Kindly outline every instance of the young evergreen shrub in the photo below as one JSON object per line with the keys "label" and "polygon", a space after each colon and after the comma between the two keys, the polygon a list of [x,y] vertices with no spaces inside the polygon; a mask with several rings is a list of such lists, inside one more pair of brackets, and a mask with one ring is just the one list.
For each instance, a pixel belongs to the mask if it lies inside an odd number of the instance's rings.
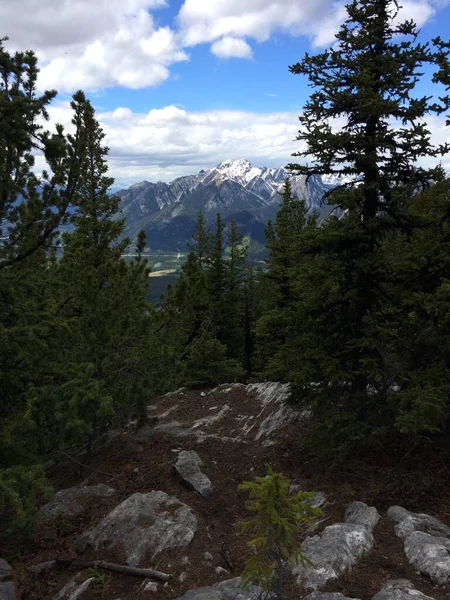
{"label": "young evergreen shrub", "polygon": [[52,493],[52,489],[45,475],[42,465],[26,466],[17,465],[6,469],[0,469],[0,515],[6,516],[7,522],[7,527],[0,533],[0,537],[5,537],[14,532],[22,530],[31,524],[36,511],[36,500],[38,496],[47,499],[51,497]]}
{"label": "young evergreen shrub", "polygon": [[263,477],[256,477],[254,481],[243,482],[239,487],[239,491],[248,492],[249,496],[246,506],[255,515],[242,522],[243,528],[251,533],[252,537],[248,544],[253,553],[247,561],[242,576],[244,587],[252,584],[260,586],[266,595],[274,593],[278,600],[282,600],[284,581],[289,567],[299,563],[304,564],[308,562],[298,545],[297,534],[306,526],[314,526],[322,513],[321,509],[313,507],[313,494],[306,492],[289,493],[291,481],[281,473],[277,473],[267,464],[267,475]]}

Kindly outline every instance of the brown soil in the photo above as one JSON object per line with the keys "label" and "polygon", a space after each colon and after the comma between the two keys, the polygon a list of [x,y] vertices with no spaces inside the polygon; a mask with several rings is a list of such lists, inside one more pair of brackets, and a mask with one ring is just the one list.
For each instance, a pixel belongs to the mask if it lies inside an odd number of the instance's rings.
{"label": "brown soil", "polygon": [[[306,459],[298,424],[291,424],[277,434],[276,443],[267,447],[250,439],[232,442],[211,436],[201,442],[194,436],[175,438],[168,433],[160,432],[139,443],[134,442],[136,431],[129,427],[87,462],[88,470],[71,461],[64,462],[53,474],[55,489],[72,486],[87,478],[88,484],[105,483],[116,488],[116,496],[96,501],[82,516],[59,523],[52,529],[37,531],[31,540],[15,537],[4,544],[0,554],[13,566],[20,600],[49,600],[75,574],[67,568],[54,569],[45,574],[33,575],[26,570],[28,566],[56,558],[75,558],[74,542],[81,532],[95,525],[115,506],[133,493],[162,490],[192,507],[197,515],[198,529],[191,544],[185,548],[172,549],[159,556],[156,563],[146,559],[139,565],[174,574],[166,588],[161,583],[155,597],[167,599],[177,598],[190,589],[239,575],[248,554],[246,539],[239,524],[247,515],[244,495],[236,491],[241,482],[265,473],[265,464],[270,464],[307,490],[323,490],[328,500],[321,528],[342,519],[344,505],[356,499],[377,507],[383,517],[374,532],[376,542],[373,551],[340,580],[330,583],[325,591],[339,591],[350,597],[369,600],[387,580],[408,578],[416,587],[436,600],[449,600],[450,590],[436,588],[424,577],[415,573],[404,555],[402,545],[384,511],[394,503],[410,509],[430,513],[450,524],[450,448],[441,441],[420,440],[413,446],[392,445],[368,456],[336,466],[328,462]],[[230,405],[230,411],[208,431],[220,436],[237,437],[236,419],[240,414],[261,414],[261,403],[242,386],[225,394],[219,391],[201,397],[200,390],[158,399],[153,411],[156,416],[173,409],[166,421],[173,420],[189,428],[197,419],[207,416],[212,406]],[[210,497],[204,498],[182,486],[171,471],[176,452],[181,449],[198,451],[204,463],[203,470],[213,482],[214,490]],[[147,599],[152,594],[141,589],[142,579],[104,572],[104,576],[83,595],[83,600]],[[229,569],[221,554],[221,543],[226,540],[229,544],[234,568],[229,575],[219,576],[213,571],[218,565]],[[288,581],[285,599],[300,600],[307,595]],[[206,550],[213,555],[212,565],[203,559]],[[123,556],[95,556],[122,562]],[[181,572],[188,573],[185,582],[178,581]],[[183,564],[183,557],[189,557],[189,564]]]}

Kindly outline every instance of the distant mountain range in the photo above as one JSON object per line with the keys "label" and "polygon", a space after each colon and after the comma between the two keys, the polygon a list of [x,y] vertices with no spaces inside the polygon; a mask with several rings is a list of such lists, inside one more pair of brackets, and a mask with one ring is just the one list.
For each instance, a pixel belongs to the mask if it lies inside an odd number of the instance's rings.
{"label": "distant mountain range", "polygon": [[[140,229],[144,229],[147,235],[147,245],[152,250],[185,250],[193,232],[198,212],[201,208],[207,222],[213,224],[216,214],[220,212],[225,222],[235,220],[240,231],[258,245],[265,243],[264,231],[269,219],[274,219],[279,208],[283,183],[288,174],[284,168],[253,167],[246,159],[226,160],[216,167],[196,174],[180,177],[169,183],[144,181],[116,193],[121,199],[121,211],[126,220],[126,234],[133,240]],[[336,181],[324,181],[318,176],[311,176],[306,184],[306,176],[291,176],[292,192],[297,198],[305,200],[309,211],[316,210],[323,216],[327,216],[332,208],[321,204],[324,193],[336,186]]]}

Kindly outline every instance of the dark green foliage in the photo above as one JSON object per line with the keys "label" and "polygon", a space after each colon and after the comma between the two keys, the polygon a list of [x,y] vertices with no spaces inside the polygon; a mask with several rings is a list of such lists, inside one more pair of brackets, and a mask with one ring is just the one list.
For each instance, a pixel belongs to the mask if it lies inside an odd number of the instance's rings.
{"label": "dark green foliage", "polygon": [[236,381],[244,376],[245,344],[245,262],[247,249],[233,222],[229,225],[226,242],[224,238],[224,226],[221,217],[217,214],[216,229],[213,235],[205,230],[203,215],[199,213],[192,247],[174,290],[169,290],[160,318],[165,319],[167,315],[171,315],[171,327],[174,336],[172,349],[180,385],[210,385],[228,381]]}
{"label": "dark green foliage", "polygon": [[256,330],[258,345],[258,366],[263,376],[282,381],[288,377],[289,369],[285,359],[288,355],[286,344],[295,321],[294,305],[298,296],[295,281],[295,274],[301,264],[304,268],[305,257],[304,249],[307,232],[315,226],[316,216],[312,215],[307,219],[305,204],[303,200],[295,200],[292,196],[290,181],[286,180],[284,187],[282,205],[277,215],[275,223],[269,222],[266,233],[269,256],[267,260],[267,271],[261,276],[261,284],[264,288],[264,299]]}
{"label": "dark green foliage", "polygon": [[271,467],[267,465],[267,475],[263,477],[256,477],[254,481],[242,483],[238,489],[249,493],[250,498],[247,502],[247,507],[254,515],[242,523],[244,529],[254,536],[248,543],[253,553],[247,561],[242,576],[244,585],[256,584],[268,595],[274,593],[278,600],[282,600],[284,581],[290,567],[297,563],[305,564],[306,560],[299,547],[298,534],[307,526],[315,526],[322,513],[321,509],[312,507],[313,494],[305,492],[290,493],[291,481],[281,473],[274,472]]}
{"label": "dark green foliage", "polygon": [[[154,314],[147,302],[148,272],[142,253],[145,247],[145,235],[138,235],[136,259],[130,263],[121,257],[128,241],[120,241],[124,222],[116,218],[118,199],[108,194],[112,181],[107,174],[104,134],[95,118],[94,109],[81,91],[73,96],[73,133],[67,136],[58,124],[55,135],[45,131],[37,122],[46,118],[46,107],[55,95],[52,91],[37,97],[35,86],[38,72],[36,57],[30,52],[11,55],[0,45],[0,278],[0,510],[14,528],[25,526],[33,515],[37,498],[43,499],[48,491],[43,464],[47,462],[46,455],[69,444],[87,444],[88,451],[98,435],[113,422],[144,413],[156,379],[151,371],[149,359],[154,356],[150,340]],[[33,151],[42,151],[52,175],[44,172],[40,178],[34,171]],[[64,245],[61,249],[59,227],[71,221],[73,231],[63,236]]]}
{"label": "dark green foliage", "polygon": [[[315,56],[305,55],[303,61],[289,68],[294,73],[308,76],[314,90],[300,118],[301,128],[298,138],[306,148],[296,156],[313,156],[312,165],[289,165],[294,171],[306,174],[333,174],[346,176],[348,181],[328,195],[328,201],[337,206],[336,217],[332,216],[319,228],[315,223],[303,224],[291,238],[286,223],[295,223],[284,203],[275,226],[268,227],[269,268],[265,280],[272,293],[268,295],[268,308],[257,323],[263,371],[273,377],[286,379],[295,385],[292,399],[314,409],[319,426],[312,443],[334,454],[381,441],[397,429],[410,434],[445,430],[448,418],[448,391],[444,383],[446,366],[436,341],[446,330],[444,315],[438,322],[438,294],[444,299],[448,249],[443,231],[449,212],[443,200],[433,217],[414,208],[422,195],[438,198],[443,192],[442,183],[428,190],[433,182],[443,178],[439,168],[419,168],[416,160],[448,153],[448,145],[433,147],[423,118],[429,114],[441,114],[449,108],[449,97],[418,97],[413,90],[425,66],[436,69],[434,80],[448,87],[448,45],[437,39],[433,46],[417,42],[414,22],[397,23],[397,4],[389,0],[359,0],[348,5],[348,18],[337,35],[336,47]],[[333,119],[344,121],[339,128],[334,127]]]}

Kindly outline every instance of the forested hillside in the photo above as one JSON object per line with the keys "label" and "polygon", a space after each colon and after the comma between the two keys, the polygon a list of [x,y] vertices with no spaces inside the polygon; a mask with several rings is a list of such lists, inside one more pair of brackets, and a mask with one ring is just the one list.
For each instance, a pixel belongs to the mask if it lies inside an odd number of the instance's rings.
{"label": "forested hillside", "polygon": [[[289,179],[285,184],[281,207],[266,231],[268,257],[265,267],[255,271],[246,263],[247,247],[233,222],[218,216],[211,234],[200,209],[189,253],[176,286],[170,288],[156,310],[148,301],[149,270],[142,254],[151,241],[139,232],[135,249],[123,235],[126,223],[118,215],[120,198],[109,194],[113,181],[108,174],[106,140],[91,103],[81,90],[72,96],[72,130],[46,130],[47,110],[57,91],[37,92],[38,63],[32,51],[11,54],[0,44],[0,510],[3,535],[30,527],[38,505],[51,493],[48,476],[62,454],[76,447],[89,456],[101,436],[133,419],[145,423],[152,398],[180,387],[199,388],[227,382],[248,382],[268,379],[291,384],[289,403],[314,415],[304,451],[340,460],[394,440],[450,439],[450,180],[438,163],[450,145],[433,146],[425,119],[450,111],[450,43],[439,39],[419,44],[414,22],[398,23],[396,3],[388,0],[354,0],[332,48],[316,55],[308,55],[290,67],[291,73],[309,78],[313,92],[300,117],[297,157],[314,161],[287,166],[292,175],[343,177],[345,183],[328,191],[322,202],[339,208],[325,222],[306,210],[305,199],[294,199]],[[427,97],[417,94],[416,83],[429,74]],[[35,166],[36,155],[44,158],[47,166],[41,174]],[[132,261],[121,258],[126,252],[136,254]]]}

